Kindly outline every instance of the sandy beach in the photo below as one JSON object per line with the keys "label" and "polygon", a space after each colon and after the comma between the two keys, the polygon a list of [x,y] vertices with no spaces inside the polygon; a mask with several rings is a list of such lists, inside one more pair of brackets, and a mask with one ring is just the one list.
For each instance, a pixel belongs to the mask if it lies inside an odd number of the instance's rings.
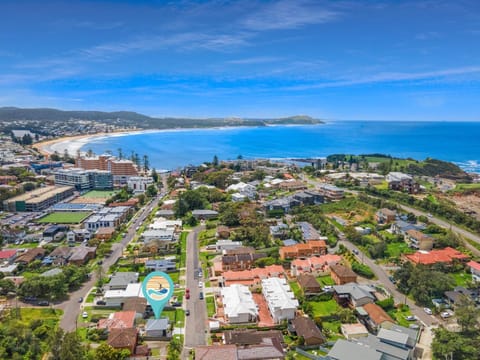
{"label": "sandy beach", "polygon": [[123,136],[145,132],[144,130],[140,130],[136,131],[122,131],[110,133],[98,133],[94,134],[82,135],[63,137],[55,139],[45,141],[34,144],[34,145],[43,155],[47,156],[52,154],[56,152],[62,156],[66,150],[71,156],[75,156],[78,150],[79,150],[86,144],[90,142],[94,139],[119,136]]}

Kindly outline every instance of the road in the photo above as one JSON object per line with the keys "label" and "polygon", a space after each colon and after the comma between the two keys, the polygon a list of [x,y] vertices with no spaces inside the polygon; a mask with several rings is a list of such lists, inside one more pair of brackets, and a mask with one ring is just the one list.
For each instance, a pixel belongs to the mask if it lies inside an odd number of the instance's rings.
{"label": "road", "polygon": [[430,326],[435,323],[438,323],[438,319],[431,315],[426,314],[422,308],[417,306],[415,303],[397,290],[395,285],[390,281],[388,273],[371,259],[363,255],[361,251],[354,245],[350,242],[345,240],[344,238],[338,242],[353,252],[358,252],[359,261],[370,267],[375,274],[379,281],[393,296],[396,304],[405,303],[409,306],[412,313],[426,325]]}
{"label": "road", "polygon": [[190,299],[186,300],[186,309],[190,310],[190,316],[186,316],[185,327],[185,348],[190,349],[198,345],[206,345],[206,333],[207,329],[206,325],[207,319],[206,306],[205,299],[201,300],[199,298],[199,293],[204,290],[198,287],[198,282],[199,280],[195,270],[199,268],[198,234],[206,227],[202,226],[197,226],[188,234],[187,241],[186,276],[186,287],[190,292]]}
{"label": "road", "polygon": [[[146,218],[157,205],[160,200],[166,195],[165,191],[161,191],[149,204],[141,209],[134,217],[122,241],[112,245],[112,251],[111,255],[103,259],[102,268],[104,273],[107,273],[110,266],[116,263],[118,259],[122,256],[124,248],[134,237],[136,233],[136,228],[141,225]],[[55,306],[55,308],[64,310],[64,314],[59,325],[64,331],[69,332],[74,331],[77,326],[77,320],[79,315],[82,311],[83,305],[79,301],[80,296],[85,300],[90,289],[96,284],[96,274],[92,274],[91,278],[87,282],[83,284],[81,288],[70,294],[70,299]]]}

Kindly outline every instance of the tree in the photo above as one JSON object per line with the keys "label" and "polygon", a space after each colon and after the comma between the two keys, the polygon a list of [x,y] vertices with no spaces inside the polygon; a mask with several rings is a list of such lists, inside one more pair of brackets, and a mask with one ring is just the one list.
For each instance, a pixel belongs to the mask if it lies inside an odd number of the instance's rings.
{"label": "tree", "polygon": [[159,176],[155,168],[153,168],[151,172],[151,176],[156,184],[157,182],[158,184]]}
{"label": "tree", "polygon": [[155,185],[153,184],[152,184],[148,186],[146,190],[146,193],[148,197],[154,197],[157,193],[158,191]]}
{"label": "tree", "polygon": [[473,339],[465,337],[460,333],[451,332],[442,327],[439,328],[434,330],[435,336],[432,343],[432,348],[433,354],[436,359],[472,360],[480,358],[480,353],[477,342]]}
{"label": "tree", "polygon": [[462,327],[462,332],[467,333],[472,333],[476,332],[479,328],[479,324],[480,310],[476,306],[473,300],[466,296],[462,296],[459,301],[455,305],[455,312],[457,319],[457,323]]}
{"label": "tree", "polygon": [[115,349],[109,345],[105,343],[100,344],[95,351],[95,360],[123,360],[128,358],[130,354],[128,350],[125,349],[121,350]]}
{"label": "tree", "polygon": [[73,360],[84,359],[86,355],[86,348],[82,344],[80,337],[74,332],[70,332],[65,334],[61,342],[60,352],[60,356],[59,360]]}
{"label": "tree", "polygon": [[149,170],[149,160],[148,155],[143,155],[143,169],[145,173]]}
{"label": "tree", "polygon": [[217,155],[214,155],[212,163],[213,166],[216,167],[219,165],[219,161]]}

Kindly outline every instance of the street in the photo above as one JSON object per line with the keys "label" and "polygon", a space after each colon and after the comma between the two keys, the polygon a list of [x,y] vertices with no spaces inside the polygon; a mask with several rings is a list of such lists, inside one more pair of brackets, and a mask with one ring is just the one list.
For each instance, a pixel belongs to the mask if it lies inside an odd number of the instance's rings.
{"label": "street", "polygon": [[184,346],[187,348],[192,348],[198,345],[206,345],[206,326],[207,316],[205,299],[199,300],[199,294],[204,291],[198,287],[198,281],[199,281],[196,270],[199,266],[198,234],[206,227],[202,226],[197,226],[188,234],[187,241],[186,275],[186,287],[190,292],[190,300],[185,299],[186,305],[186,309],[190,310],[190,316],[186,316],[185,327],[185,342]]}
{"label": "street", "polygon": [[[69,332],[76,330],[78,317],[82,311],[82,304],[78,302],[79,298],[81,297],[85,300],[90,290],[96,283],[96,274],[91,274],[91,278],[87,282],[83,284],[81,288],[71,294],[69,299],[55,306],[55,308],[63,310],[64,313],[60,323],[60,326],[64,331]],[[126,246],[134,237],[136,233],[136,228],[141,225],[147,216],[151,213],[153,209],[164,196],[166,193],[163,189],[148,205],[143,208],[136,214],[123,239],[119,242],[112,245],[112,251],[111,255],[102,259],[103,263],[102,264],[103,272],[107,273],[110,266],[116,263],[116,261],[123,255],[123,250]]]}

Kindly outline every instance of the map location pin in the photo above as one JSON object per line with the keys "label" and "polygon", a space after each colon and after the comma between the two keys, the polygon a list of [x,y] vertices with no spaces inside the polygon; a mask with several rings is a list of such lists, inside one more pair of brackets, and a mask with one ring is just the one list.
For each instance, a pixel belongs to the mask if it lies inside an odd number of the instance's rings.
{"label": "map location pin", "polygon": [[159,319],[163,309],[165,305],[169,300],[172,296],[174,291],[174,284],[172,280],[168,274],[159,271],[155,271],[147,275],[142,284],[142,290],[143,294],[147,301],[151,306],[154,312],[155,318]]}

